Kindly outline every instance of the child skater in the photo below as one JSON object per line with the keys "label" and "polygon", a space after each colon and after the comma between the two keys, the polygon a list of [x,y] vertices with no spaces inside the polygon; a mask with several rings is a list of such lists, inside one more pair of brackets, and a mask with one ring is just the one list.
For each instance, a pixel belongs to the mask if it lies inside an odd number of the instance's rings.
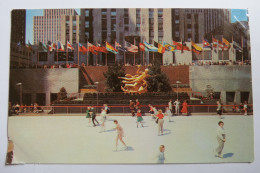
{"label": "child skater", "polygon": [[125,143],[122,138],[124,137],[124,134],[123,129],[120,125],[117,120],[114,120],[115,125],[116,123],[116,128],[113,128],[117,130],[116,145],[116,150],[117,152],[118,140],[120,140],[124,146],[123,150],[124,148],[126,151],[127,147]]}
{"label": "child skater", "polygon": [[101,110],[101,115],[100,113],[101,119],[100,118],[101,122],[100,133],[103,132],[105,132],[105,127],[106,115],[106,111],[103,107]]}
{"label": "child skater", "polygon": [[162,164],[164,163],[165,159],[164,153],[165,149],[165,146],[163,145],[161,145],[159,149],[160,151],[157,157],[157,163]]}
{"label": "child skater", "polygon": [[170,118],[172,114],[170,109],[168,108],[170,107],[166,107],[165,112],[165,116],[168,116],[169,122],[171,122],[171,119]]}
{"label": "child skater", "polygon": [[142,114],[140,109],[138,109],[137,112],[137,129],[138,127],[138,123],[140,123],[142,127],[144,127],[143,124],[142,120],[143,122]]}
{"label": "child skater", "polygon": [[150,109],[149,108],[150,115],[153,121],[154,117],[154,113],[153,106],[150,104],[148,105]]}

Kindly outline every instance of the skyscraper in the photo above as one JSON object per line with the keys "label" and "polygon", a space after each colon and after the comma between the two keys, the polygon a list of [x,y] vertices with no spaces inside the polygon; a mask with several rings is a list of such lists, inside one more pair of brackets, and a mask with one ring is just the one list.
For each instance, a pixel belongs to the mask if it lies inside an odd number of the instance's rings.
{"label": "skyscraper", "polygon": [[16,43],[16,45],[19,41],[21,45],[23,45],[25,44],[25,40],[26,20],[26,10],[22,10],[24,9],[20,10],[12,10],[11,15],[11,43]]}
{"label": "skyscraper", "polygon": [[45,9],[44,11],[44,15],[42,16],[34,16],[34,29],[33,27],[34,35],[34,44],[39,44],[37,43],[42,42],[46,44],[49,42],[47,41],[55,42],[58,40],[65,44],[68,39],[71,43],[79,42],[79,17],[77,13],[74,9]]}

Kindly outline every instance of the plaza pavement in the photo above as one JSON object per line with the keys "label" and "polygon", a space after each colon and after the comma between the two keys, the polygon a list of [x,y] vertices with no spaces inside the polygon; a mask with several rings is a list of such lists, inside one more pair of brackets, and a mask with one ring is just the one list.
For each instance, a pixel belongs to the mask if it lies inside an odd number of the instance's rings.
{"label": "plaza pavement", "polygon": [[[144,116],[144,128],[140,127],[136,128],[136,117],[126,116],[110,116],[108,121],[106,121],[106,132],[100,133],[100,126],[94,127],[88,125],[88,120],[82,115],[68,116],[60,114],[59,116],[12,116],[8,117],[8,136],[14,143],[14,156],[13,163],[73,163],[83,164],[87,163],[94,164],[104,164],[109,163],[116,164],[120,163],[125,164],[129,163],[134,164],[156,163],[156,155],[158,154],[160,145],[165,145],[165,163],[209,163],[232,162],[252,162],[254,158],[253,116],[233,115],[225,115],[223,120],[227,138],[223,152],[224,159],[215,157],[214,151],[217,146],[216,134],[217,124],[220,120],[218,116],[214,115],[192,116],[187,117],[185,116],[171,117],[172,122],[168,122],[168,117],[164,117],[164,136],[157,136],[158,128],[156,123],[152,121],[150,116]],[[117,132],[112,130],[115,126],[113,122],[114,119],[118,120],[119,124],[123,127],[125,135],[124,140],[129,147],[127,151],[114,151],[115,147],[115,140]],[[120,141],[118,149],[122,148]],[[97,116],[98,121],[101,118]]]}

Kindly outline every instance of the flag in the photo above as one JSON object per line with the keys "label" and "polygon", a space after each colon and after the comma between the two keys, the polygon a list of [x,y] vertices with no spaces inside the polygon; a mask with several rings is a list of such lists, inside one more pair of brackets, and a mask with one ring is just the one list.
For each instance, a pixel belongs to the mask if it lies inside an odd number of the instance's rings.
{"label": "flag", "polygon": [[30,52],[31,50],[32,52],[32,46],[29,40],[28,39],[28,44],[26,46]]}
{"label": "flag", "polygon": [[118,54],[118,50],[116,49],[111,45],[107,42],[106,43],[106,47],[107,51],[114,53],[114,54]]}
{"label": "flag", "polygon": [[217,48],[218,44],[218,40],[212,37],[213,47],[216,48]]}
{"label": "flag", "polygon": [[203,48],[211,48],[212,50],[212,46],[205,38],[203,41]]}
{"label": "flag", "polygon": [[69,42],[68,40],[67,43],[67,49],[74,50],[74,49],[70,43]]}
{"label": "flag", "polygon": [[175,46],[177,50],[182,50],[182,44],[177,42],[173,41],[173,45]]}
{"label": "flag", "polygon": [[222,49],[222,52],[224,50],[224,46],[223,42],[219,41],[218,42],[218,47]]}
{"label": "flag", "polygon": [[89,50],[80,43],[78,43],[79,47],[79,52],[82,52],[84,54]]}
{"label": "flag", "polygon": [[47,52],[48,50],[47,46],[43,43],[41,42],[40,41],[38,47],[39,51]]}
{"label": "flag", "polygon": [[126,45],[125,49],[126,47],[127,51],[134,53],[137,53],[138,51],[138,46],[136,46],[130,43],[125,41]]}
{"label": "flag", "polygon": [[119,43],[115,41],[115,48],[120,47],[122,47]]}
{"label": "flag", "polygon": [[119,51],[126,52],[127,52],[127,49],[126,48],[119,47],[117,48]]}
{"label": "flag", "polygon": [[103,46],[99,44],[97,44],[97,51],[105,53],[108,53],[107,49]]}
{"label": "flag", "polygon": [[154,52],[158,52],[158,48],[153,45],[148,43],[144,41],[144,43],[145,47],[149,50],[148,51]]}
{"label": "flag", "polygon": [[143,43],[139,43],[140,52],[141,51],[148,51],[148,50]]}
{"label": "flag", "polygon": [[166,50],[169,51],[175,51],[176,47],[176,46],[168,44],[168,43],[164,41],[163,44]]}
{"label": "flag", "polygon": [[59,41],[58,40],[57,47],[58,51],[64,51],[64,47],[62,43]]}
{"label": "flag", "polygon": [[237,42],[233,41],[233,45],[234,49],[239,50],[237,51],[242,52],[242,48]]}
{"label": "flag", "polygon": [[87,44],[88,48],[88,51],[92,53],[93,54],[98,55],[98,48],[92,44],[88,42]]}
{"label": "flag", "polygon": [[224,48],[228,48],[228,50],[231,46],[229,42],[223,37],[222,36],[222,40],[224,47]]}
{"label": "flag", "polygon": [[21,42],[20,41],[17,43],[17,47],[20,47],[21,46]]}
{"label": "flag", "polygon": [[154,45],[158,47],[158,52],[160,53],[164,53],[165,51],[165,47],[163,45],[159,43],[154,41]]}
{"label": "flag", "polygon": [[57,45],[56,44],[49,41],[48,42],[48,50],[51,52],[56,49]]}
{"label": "flag", "polygon": [[192,49],[193,52],[197,54],[200,54],[201,53],[203,49],[197,45],[195,43],[191,41]]}
{"label": "flag", "polygon": [[185,42],[182,42],[182,53],[184,49],[185,50],[190,51],[189,47],[187,47]]}

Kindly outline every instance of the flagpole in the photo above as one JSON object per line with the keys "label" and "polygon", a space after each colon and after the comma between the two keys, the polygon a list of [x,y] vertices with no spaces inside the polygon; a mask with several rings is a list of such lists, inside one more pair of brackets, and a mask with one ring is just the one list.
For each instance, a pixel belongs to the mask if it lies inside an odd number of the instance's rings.
{"label": "flagpole", "polygon": [[126,65],[126,61],[125,52],[124,50],[124,65]]}
{"label": "flagpole", "polygon": [[[204,64],[204,43],[202,46],[202,52],[203,62],[203,66]],[[202,35],[202,43],[204,41],[204,37]]]}
{"label": "flagpole", "polygon": [[[116,53],[115,55],[115,65],[116,63]],[[116,48],[116,40],[115,42],[115,50]]]}
{"label": "flagpole", "polygon": [[223,38],[223,34],[222,36],[222,41],[221,39],[222,45],[222,63],[223,61],[223,57],[224,49]]}
{"label": "flagpole", "polygon": [[78,50],[77,48],[78,54],[78,68],[79,66],[79,41],[78,44]]}
{"label": "flagpole", "polygon": [[38,68],[39,56],[39,47],[38,45],[37,54],[37,61],[36,68]]}
{"label": "flagpole", "polygon": [[68,64],[68,42],[67,40],[66,51],[66,64]]}
{"label": "flagpole", "polygon": [[58,63],[58,42],[57,45],[57,52],[56,50],[57,56],[57,65]]}
{"label": "flagpole", "polygon": [[[97,51],[96,58],[96,67],[98,63],[98,53]],[[97,42],[96,40],[96,44],[97,46]]]}
{"label": "flagpole", "polygon": [[232,47],[233,57],[233,61],[231,62],[234,62],[235,56],[234,50],[234,46],[233,35],[232,36]]}
{"label": "flagpole", "polygon": [[28,68],[29,66],[29,50],[27,56],[28,54]]}
{"label": "flagpole", "polygon": [[244,59],[243,55],[244,51],[243,50],[243,36],[241,36],[241,41],[242,53],[242,65],[244,65],[243,61],[244,63],[244,61],[243,57]]}

